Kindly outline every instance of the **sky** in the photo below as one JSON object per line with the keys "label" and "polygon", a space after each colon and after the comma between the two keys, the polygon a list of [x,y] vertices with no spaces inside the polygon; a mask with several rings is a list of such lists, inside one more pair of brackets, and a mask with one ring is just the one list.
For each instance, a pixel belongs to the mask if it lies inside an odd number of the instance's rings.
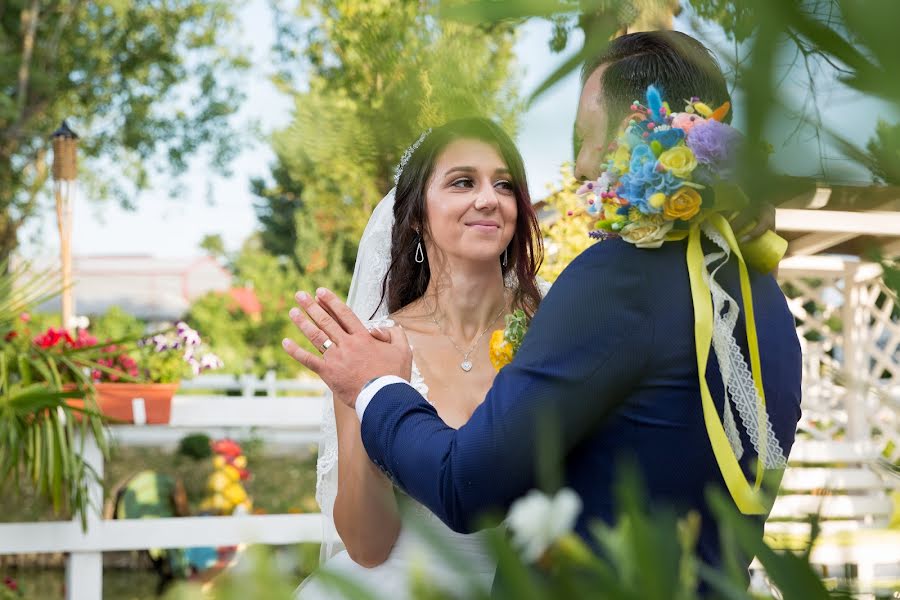
{"label": "sky", "polygon": [[[275,157],[264,138],[248,143],[232,164],[232,175],[226,179],[211,172],[200,158],[193,161],[183,180],[184,192],[171,199],[164,186],[143,192],[136,202],[138,210],[126,211],[112,202],[91,202],[80,193],[74,206],[73,247],[74,255],[150,255],[158,257],[186,257],[203,255],[198,245],[205,235],[221,234],[227,250],[236,251],[257,226],[249,184],[251,177],[267,176]],[[572,159],[571,133],[579,92],[578,75],[573,73],[540,98],[523,116],[516,140],[523,156],[533,199],[545,197],[549,186],[560,180],[559,165]],[[254,66],[248,75],[247,98],[236,121],[257,120],[264,134],[285,126],[291,118],[291,101],[277,92],[268,79],[271,74],[267,55],[275,34],[266,0],[251,0],[241,9],[242,41],[250,49]],[[552,33],[549,22],[534,19],[523,25],[515,51],[522,72],[522,88],[526,96],[581,43],[580,30],[570,36],[569,47],[561,54],[553,54],[547,45]],[[52,256],[58,252],[54,212],[48,208],[22,232],[22,250],[27,257]],[[775,160],[791,164],[793,173],[811,172],[818,166],[809,149],[810,136],[797,136],[792,142],[777,144]],[[857,110],[844,113],[843,120],[857,132],[874,130],[874,110]],[[699,35],[714,47],[723,45],[724,39],[714,31],[694,30],[688,10],[675,21],[675,28]],[[826,105],[826,112],[842,110],[846,99]],[[781,136],[791,124],[782,123],[772,135]]]}
{"label": "sky", "polygon": [[[193,160],[184,178],[184,193],[171,199],[165,189],[152,189],[142,193],[134,211],[122,209],[113,202],[91,202],[80,192],[75,202],[72,243],[74,255],[150,255],[158,257],[181,257],[202,255],[199,244],[205,235],[220,234],[228,251],[236,251],[257,226],[249,184],[251,177],[268,175],[274,155],[263,138],[247,145],[231,165],[233,173],[227,179],[212,173],[200,159]],[[532,107],[522,118],[522,126],[517,139],[527,167],[530,186],[536,198],[545,197],[548,184],[559,179],[559,164],[572,158],[570,136],[579,90],[577,77],[572,75]],[[266,67],[268,50],[275,36],[266,0],[252,0],[241,9],[242,40],[251,50],[254,67],[248,75],[247,98],[236,120],[256,119],[265,134],[289,124],[292,104],[286,96],[279,94],[268,79],[272,71]],[[515,49],[523,73],[522,85],[527,94],[564,59],[549,51],[550,27],[546,22],[533,21],[526,24]],[[22,233],[24,255],[30,256],[51,256],[58,252],[55,231],[55,213],[49,208]],[[570,49],[581,43],[579,32],[570,39]]]}

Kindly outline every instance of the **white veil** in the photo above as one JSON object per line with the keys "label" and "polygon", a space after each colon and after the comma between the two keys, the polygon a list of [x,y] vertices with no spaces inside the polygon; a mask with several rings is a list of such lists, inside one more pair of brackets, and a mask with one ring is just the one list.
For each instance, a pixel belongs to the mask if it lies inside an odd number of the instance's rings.
{"label": "white veil", "polygon": [[[375,208],[362,235],[348,295],[347,304],[363,322],[384,320],[388,316],[387,303],[381,303],[382,285],[390,264],[390,252],[395,192],[393,188]],[[333,509],[337,492],[338,476],[338,446],[335,415],[332,396],[329,391],[324,403],[317,466],[316,498],[323,517],[323,533],[320,557],[323,562],[344,548],[334,524]]]}

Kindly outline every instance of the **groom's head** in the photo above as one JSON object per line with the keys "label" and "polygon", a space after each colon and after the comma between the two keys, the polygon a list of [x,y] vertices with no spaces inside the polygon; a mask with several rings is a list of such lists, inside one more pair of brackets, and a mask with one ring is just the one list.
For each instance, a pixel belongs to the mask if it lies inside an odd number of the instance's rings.
{"label": "groom's head", "polygon": [[632,102],[636,100],[644,101],[647,87],[652,84],[657,86],[673,110],[680,110],[682,102],[696,96],[712,106],[717,106],[730,99],[725,79],[718,64],[708,49],[695,39],[683,33],[672,31],[651,31],[628,34],[612,40],[602,53],[586,63],[582,72],[582,89],[574,131],[575,173],[578,178],[593,179],[597,177],[606,148],[613,139],[623,120],[629,115]]}

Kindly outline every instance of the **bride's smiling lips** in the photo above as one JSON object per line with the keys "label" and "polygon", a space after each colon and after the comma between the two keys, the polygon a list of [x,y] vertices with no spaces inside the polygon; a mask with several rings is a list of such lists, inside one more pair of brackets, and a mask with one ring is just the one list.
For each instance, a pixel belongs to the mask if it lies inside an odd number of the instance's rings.
{"label": "bride's smiling lips", "polygon": [[500,224],[494,221],[488,220],[477,220],[479,221],[474,221],[464,224],[468,227],[477,230],[475,231],[490,232],[500,231]]}

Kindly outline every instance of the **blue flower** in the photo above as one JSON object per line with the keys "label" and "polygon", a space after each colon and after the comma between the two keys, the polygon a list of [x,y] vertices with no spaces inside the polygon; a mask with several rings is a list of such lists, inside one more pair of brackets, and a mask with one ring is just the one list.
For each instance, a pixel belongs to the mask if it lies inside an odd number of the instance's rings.
{"label": "blue flower", "polygon": [[654,130],[649,137],[649,141],[657,141],[662,145],[663,149],[668,149],[674,146],[685,137],[684,130],[676,128],[670,128],[672,129],[660,130]]}

